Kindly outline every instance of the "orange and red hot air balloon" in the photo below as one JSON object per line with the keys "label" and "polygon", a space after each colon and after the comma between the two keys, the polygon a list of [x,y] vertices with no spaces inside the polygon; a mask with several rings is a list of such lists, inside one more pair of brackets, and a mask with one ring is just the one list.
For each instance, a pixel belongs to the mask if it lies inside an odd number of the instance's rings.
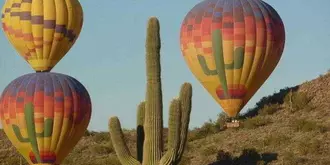
{"label": "orange and red hot air balloon", "polygon": [[195,6],[186,16],[182,24],[180,40],[182,53],[187,64],[194,75],[230,117],[235,117],[271,74],[280,60],[284,48],[285,40],[285,31],[283,23],[277,12],[268,4],[261,0],[204,0]]}
{"label": "orange and red hot air balloon", "polygon": [[80,138],[85,132],[90,120],[91,114],[91,101],[88,93],[84,86],[77,80],[69,76],[58,73],[47,72],[43,73],[33,73],[24,75],[12,81],[5,89],[0,99],[0,116],[3,128],[6,134],[12,143],[27,161],[31,164],[48,164],[50,165],[59,164],[77,143]]}

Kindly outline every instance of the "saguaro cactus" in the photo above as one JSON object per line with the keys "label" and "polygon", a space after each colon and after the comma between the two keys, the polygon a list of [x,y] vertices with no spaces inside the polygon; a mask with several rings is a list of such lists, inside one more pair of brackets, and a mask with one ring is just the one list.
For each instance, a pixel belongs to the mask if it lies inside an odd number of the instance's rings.
{"label": "saguaro cactus", "polygon": [[128,148],[124,140],[124,136],[120,124],[119,120],[116,116],[109,119],[109,128],[112,142],[115,150],[120,161],[123,165],[174,165],[178,164],[183,153],[185,144],[186,142],[191,109],[192,88],[189,83],[184,83],[181,87],[180,96],[171,101],[169,116],[169,122],[167,151],[163,153],[163,138],[162,99],[160,57],[160,44],[159,23],[157,18],[151,17],[148,23],[146,46],[147,51],[146,56],[147,86],[146,101],[140,103],[138,107],[137,124],[137,158],[133,157]]}

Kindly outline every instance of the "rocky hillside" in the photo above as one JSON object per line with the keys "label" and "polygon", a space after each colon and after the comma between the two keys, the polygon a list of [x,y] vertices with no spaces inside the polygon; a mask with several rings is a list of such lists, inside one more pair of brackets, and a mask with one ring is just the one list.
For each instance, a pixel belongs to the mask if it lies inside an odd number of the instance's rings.
{"label": "rocky hillside", "polygon": [[[238,128],[226,129],[224,127],[225,116],[221,113],[217,121],[209,121],[199,128],[190,131],[189,140],[181,165],[223,165],[234,164],[263,165],[267,164],[274,165],[326,165],[330,164],[330,96],[330,74],[325,74],[314,80],[307,82],[295,87],[284,89],[274,95],[265,97],[258,102],[256,106],[247,113],[241,116],[242,125]],[[86,134],[70,154],[62,165],[120,165],[112,146],[108,132],[86,132]],[[11,165],[26,164],[8,140],[2,131],[0,133],[0,165]],[[127,130],[125,134],[131,150],[135,154],[135,130]]]}

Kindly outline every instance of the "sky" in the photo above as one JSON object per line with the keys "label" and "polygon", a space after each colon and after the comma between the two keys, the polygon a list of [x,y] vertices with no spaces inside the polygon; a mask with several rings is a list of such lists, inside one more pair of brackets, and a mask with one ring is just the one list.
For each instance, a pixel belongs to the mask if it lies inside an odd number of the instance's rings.
{"label": "sky", "polygon": [[[192,112],[190,118],[190,128],[198,127],[210,119],[215,120],[222,109],[191,73],[182,56],[179,43],[180,26],[185,16],[200,0],[169,0],[165,1],[149,0],[81,0],[84,12],[84,23],[82,31],[77,41],[68,53],[56,66],[52,71],[69,75],[79,80],[89,91],[92,101],[92,117],[88,129],[95,131],[107,131],[109,117],[118,116],[123,128],[130,129],[136,127],[136,107],[145,97],[146,80],[145,73],[145,41],[147,20],[152,16],[159,17],[162,47],[161,52],[162,84],[164,105],[163,112],[164,125],[167,126],[168,116],[168,106],[172,98],[178,95],[181,84],[188,81],[193,85]],[[280,0],[263,0],[276,9],[285,24],[286,36],[286,43],[282,57],[274,72],[243,109],[243,113],[263,97],[278,91],[284,87],[296,85],[315,78],[324,73],[330,68],[330,18],[330,0],[292,0],[286,1]],[[0,92],[13,80],[22,75],[34,72],[30,66],[18,54],[10,44],[3,32],[0,32]],[[0,4],[4,5],[4,0],[0,0]]]}

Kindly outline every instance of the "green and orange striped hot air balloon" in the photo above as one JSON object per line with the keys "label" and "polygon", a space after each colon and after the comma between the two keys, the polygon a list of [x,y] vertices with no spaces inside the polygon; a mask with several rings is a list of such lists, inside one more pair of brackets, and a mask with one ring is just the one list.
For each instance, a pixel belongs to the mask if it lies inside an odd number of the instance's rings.
{"label": "green and orange striped hot air balloon", "polygon": [[186,16],[181,27],[181,34],[180,39],[182,52],[185,60],[194,75],[230,117],[235,117],[266,80],[270,75],[277,65],[281,57],[284,48],[285,40],[285,31],[283,23],[277,12],[268,4],[261,0],[204,0],[195,6]]}
{"label": "green and orange striped hot air balloon", "polygon": [[50,71],[66,54],[71,48],[77,39],[81,31],[83,23],[83,10],[78,0],[7,0],[4,5],[2,11],[2,28],[10,42],[18,52],[30,65],[35,71],[40,72]]}
{"label": "green and orange striped hot air balloon", "polygon": [[91,102],[89,94],[83,85],[77,80],[69,76],[63,74],[48,72],[42,73],[33,73],[24,75],[12,81],[4,90],[0,99],[0,117],[4,131],[9,139],[19,152],[27,161],[30,165],[59,165],[76,144],[85,132],[89,123],[91,116]]}

